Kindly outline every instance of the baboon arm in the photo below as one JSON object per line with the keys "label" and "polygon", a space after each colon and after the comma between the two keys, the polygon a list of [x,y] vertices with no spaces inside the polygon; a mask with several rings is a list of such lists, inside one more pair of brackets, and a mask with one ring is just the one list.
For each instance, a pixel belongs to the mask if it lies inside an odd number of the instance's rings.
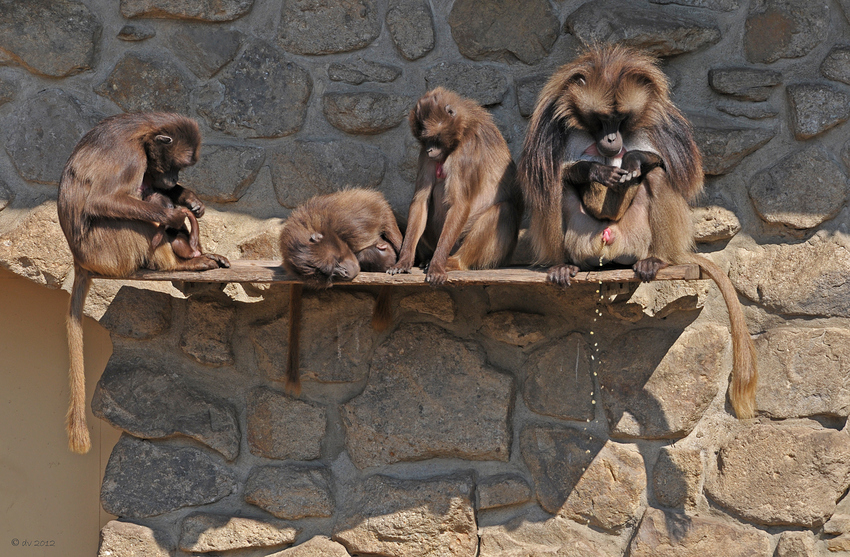
{"label": "baboon arm", "polygon": [[132,220],[157,223],[172,228],[179,228],[182,224],[186,213],[181,209],[169,209],[157,204],[141,200],[130,195],[118,192],[114,194],[95,196],[90,196],[86,202],[85,213],[89,218],[106,218]]}

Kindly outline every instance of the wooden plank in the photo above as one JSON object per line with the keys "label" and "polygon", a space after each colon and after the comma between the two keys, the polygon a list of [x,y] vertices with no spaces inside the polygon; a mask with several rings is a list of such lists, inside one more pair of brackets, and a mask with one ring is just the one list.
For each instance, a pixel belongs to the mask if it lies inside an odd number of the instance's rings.
{"label": "wooden plank", "polygon": [[[141,270],[123,280],[204,282],[219,283],[231,282],[238,283],[295,283],[299,281],[286,274],[278,262],[269,260],[232,260],[230,269],[218,269],[200,272]],[[511,267],[491,270],[465,271],[448,271],[447,284],[456,285],[527,284],[546,284],[546,268]],[[400,285],[407,286],[426,286],[425,273],[416,267],[409,274],[390,275],[383,273],[361,273],[350,282],[337,282],[335,286],[355,285],[364,286]],[[608,282],[640,282],[632,269],[612,269],[598,271],[580,272],[572,280],[573,284]],[[703,278],[698,265],[680,265],[665,268],[658,272],[656,280],[697,280]],[[110,279],[115,277],[96,276],[93,278]]]}

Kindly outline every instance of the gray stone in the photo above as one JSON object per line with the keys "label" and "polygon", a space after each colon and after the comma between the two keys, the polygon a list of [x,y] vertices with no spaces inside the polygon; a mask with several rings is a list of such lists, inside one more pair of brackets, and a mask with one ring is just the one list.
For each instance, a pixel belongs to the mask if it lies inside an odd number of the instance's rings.
{"label": "gray stone", "polygon": [[703,475],[703,461],[700,449],[684,448],[673,445],[662,447],[652,471],[654,496],[660,505],[673,508],[695,507],[700,492]]}
{"label": "gray stone", "polygon": [[326,468],[293,464],[285,466],[267,466],[257,467],[252,470],[245,486],[245,500],[249,503],[257,506],[282,519],[293,520],[308,517],[331,517],[334,510],[334,502],[331,490],[331,475]]}
{"label": "gray stone", "polygon": [[271,138],[289,135],[301,129],[306,115],[307,103],[312,90],[312,80],[308,71],[287,58],[283,51],[266,43],[258,41],[248,45],[239,57],[220,71],[215,79],[201,86],[198,92],[198,113],[204,117],[212,128],[230,134],[249,137]]}
{"label": "gray stone", "polygon": [[739,5],[737,0],[650,0],[651,3],[656,4],[675,4],[685,6],[710,9],[712,10],[728,12],[737,10]]}
{"label": "gray stone", "polygon": [[695,140],[703,156],[703,170],[708,175],[719,175],[728,173],[738,165],[743,158],[757,150],[767,143],[776,135],[776,131],[771,129],[743,127],[720,121],[707,121],[695,126],[694,131]]}
{"label": "gray stone", "polygon": [[764,532],[720,517],[678,514],[666,512],[658,509],[648,508],[635,537],[632,541],[629,553],[630,557],[703,557],[707,555],[723,555],[723,557],[770,557],[770,536]]}
{"label": "gray stone", "polygon": [[400,308],[404,310],[414,311],[435,317],[440,320],[449,323],[454,322],[456,314],[456,304],[449,294],[443,290],[428,289],[403,297],[399,304]]}
{"label": "gray stone", "polygon": [[130,518],[144,518],[158,515],[186,507],[213,503],[236,491],[236,481],[234,475],[221,461],[198,449],[156,444],[123,434],[114,448],[106,466],[100,495],[102,508],[109,514]]}
{"label": "gray stone", "polygon": [[190,83],[177,67],[170,59],[137,54],[130,51],[122,57],[112,70],[107,78],[95,90],[98,94],[108,98],[127,112],[167,111],[185,113],[189,112]]}
{"label": "gray stone", "polygon": [[328,77],[333,81],[339,81],[354,85],[358,85],[367,82],[389,83],[396,80],[402,73],[401,68],[394,66],[371,61],[367,61],[360,58],[343,63],[331,63],[328,68]]}
{"label": "gray stone", "polygon": [[19,174],[26,180],[43,184],[58,185],[64,165],[70,156],[75,145],[88,130],[102,117],[81,104],[78,99],[59,89],[47,89],[38,92],[16,107],[13,113],[4,120],[5,149]]}
{"label": "gray stone", "polygon": [[125,361],[120,354],[112,357],[97,384],[91,405],[94,415],[108,422],[112,425],[134,436],[149,439],[167,438],[176,435],[184,435],[200,442],[219,452],[229,460],[234,460],[238,455],[241,436],[239,430],[236,410],[229,404],[219,400],[168,371],[154,368],[155,364],[134,359]]}
{"label": "gray stone", "polygon": [[758,410],[773,418],[787,418],[823,415],[846,417],[850,412],[850,387],[846,380],[850,375],[850,332],[837,328],[790,328],[769,329],[756,340],[759,365],[759,383],[757,392]]}
{"label": "gray stone", "polygon": [[9,189],[4,181],[0,178],[0,212],[4,209],[14,200],[15,196],[14,192]]}
{"label": "gray stone", "polygon": [[623,555],[625,549],[617,538],[600,533],[563,517],[533,516],[521,515],[505,524],[486,526],[479,529],[480,542],[479,557],[610,557]]}
{"label": "gray stone", "polygon": [[812,528],[823,524],[835,510],[836,502],[850,486],[850,437],[847,432],[823,428],[814,421],[739,424],[720,448],[715,458],[710,458],[705,488],[707,495],[718,504],[746,520],[770,526],[788,525]]}
{"label": "gray stone", "polygon": [[[822,147],[812,145],[786,157],[754,175],[749,185],[749,194],[758,215],[767,222],[783,224],[798,229],[807,229],[814,228],[838,215],[850,190],[850,181],[841,166],[835,163],[829,153]],[[817,180],[810,179],[817,175]]]}
{"label": "gray stone", "polygon": [[342,0],[334,2],[326,2],[322,0],[283,0],[282,5],[282,15],[277,43],[286,50],[297,54],[314,55],[353,51],[367,46],[378,37],[381,27],[378,8],[376,0]]}
{"label": "gray stone", "polygon": [[694,238],[697,243],[706,243],[729,240],[737,234],[741,229],[740,221],[734,212],[719,206],[710,206],[706,207],[697,207],[692,209],[691,214],[694,227]]}
{"label": "gray stone", "polygon": [[325,433],[327,419],[325,407],[301,401],[263,387],[252,390],[248,397],[247,410],[248,444],[252,453],[266,458],[302,460],[312,460],[321,457],[321,443]]}
{"label": "gray stone", "polygon": [[489,337],[503,343],[521,347],[525,347],[545,339],[545,318],[539,315],[520,312],[500,311],[485,315],[482,321],[481,333]]}
{"label": "gray stone", "polygon": [[517,59],[527,64],[536,64],[548,55],[558,37],[560,23],[549,2],[545,0],[458,0],[453,4],[448,20],[453,37],[462,55],[474,60],[486,60],[511,61]]}
{"label": "gray stone", "polygon": [[233,60],[241,44],[242,34],[237,30],[201,25],[181,25],[170,38],[169,46],[172,51],[185,62],[191,71],[200,78],[209,78],[216,74],[220,69]]}
{"label": "gray stone", "polygon": [[29,212],[16,227],[0,235],[0,266],[18,275],[51,288],[59,288],[73,268],[73,259],[64,235],[59,225],[55,202],[48,201]]}
{"label": "gray stone", "polygon": [[771,63],[783,58],[798,58],[807,54],[826,37],[830,22],[829,8],[825,0],[757,0],[751,3],[746,22],[744,38],[744,52],[748,60],[753,63]]}
{"label": "gray stone", "polygon": [[16,0],[0,0],[0,54],[0,59],[5,58],[11,63],[22,66],[32,73],[55,78],[66,77],[92,69],[102,29],[100,21],[84,3],[74,0],[53,1],[49,0],[35,0],[23,2]]}
{"label": "gray stone", "polygon": [[[375,299],[369,294],[331,291],[304,292],[301,343],[301,363],[300,367],[302,379],[324,383],[344,383],[361,381],[367,377],[372,349],[377,335],[371,327],[371,318]],[[271,322],[258,324],[253,330],[251,336],[259,369],[273,380],[282,380],[285,374],[288,351],[287,335],[288,327],[288,316]]]}
{"label": "gray stone", "polygon": [[343,189],[360,187],[374,188],[380,184],[383,179],[386,168],[386,159],[380,150],[360,142],[348,140],[340,141],[296,140],[282,144],[278,149],[268,151],[267,155],[272,169],[272,179],[278,202],[284,207],[293,208],[303,203],[315,195],[330,193]]}
{"label": "gray stone", "polygon": [[846,46],[835,46],[829,53],[822,63],[820,68],[822,74],[829,79],[842,82],[846,84],[850,84],[850,47]]}
{"label": "gray stone", "polygon": [[309,540],[296,546],[266,557],[350,557],[344,546],[336,542],[325,536],[315,536]]}
{"label": "gray stone", "polygon": [[0,80],[0,106],[7,103],[12,101],[14,99],[16,88],[11,84]]}
{"label": "gray stone", "polygon": [[[624,305],[626,310],[620,317],[628,321],[635,322],[639,321],[641,314],[662,319],[678,311],[692,311],[703,307],[711,283],[690,281],[654,281],[649,283],[640,283]],[[637,314],[637,319],[629,319],[629,306],[638,306],[641,312]],[[614,309],[622,304],[612,303],[607,305],[607,309],[616,315],[619,311]]]}
{"label": "gray stone", "polygon": [[749,101],[764,101],[769,98],[774,88],[782,82],[782,73],[765,69],[747,68],[716,68],[708,71],[709,85],[716,92],[738,99]]}
{"label": "gray stone", "polygon": [[[412,186],[415,182],[418,174],[418,159],[421,149],[421,144],[417,141],[412,139],[404,143],[404,152],[399,162],[397,167],[402,178]],[[410,191],[414,191],[411,186]]]}
{"label": "gray stone", "polygon": [[[342,407],[341,413],[346,432],[346,446],[351,459],[358,468],[403,461],[440,457],[508,461],[511,436],[508,421],[513,393],[511,377],[496,372],[487,366],[481,348],[457,340],[436,327],[428,325],[402,325],[376,351],[373,357],[369,380],[363,393]],[[462,428],[457,428],[458,423],[467,424]]]}
{"label": "gray stone", "polygon": [[743,117],[754,120],[759,120],[776,117],[778,114],[778,110],[772,106],[766,103],[722,103],[717,105],[718,110],[732,116],[739,117]]}
{"label": "gray stone", "polygon": [[168,18],[218,22],[235,20],[247,14],[252,7],[255,0],[121,0],[121,15],[126,18]]}
{"label": "gray stone", "polygon": [[201,151],[201,156],[197,164],[184,170],[181,175],[181,184],[196,192],[203,200],[220,203],[230,203],[238,201],[254,182],[265,161],[265,152],[263,148],[245,144],[238,145],[223,143],[203,143]]}
{"label": "gray stone", "polygon": [[819,84],[800,84],[788,86],[786,90],[791,113],[791,121],[794,135],[797,140],[805,140],[816,136],[846,121],[850,116],[850,96],[840,90],[830,86]]}
{"label": "gray stone", "polygon": [[189,515],[183,520],[179,547],[182,551],[200,553],[204,553],[255,548],[273,548],[294,543],[298,531],[284,522],[273,520],[264,520],[203,513]]}
{"label": "gray stone", "polygon": [[[653,439],[685,436],[692,430],[716,395],[721,374],[728,373],[723,356],[729,343],[727,327],[704,322],[686,330],[677,338],[678,332],[658,329],[635,329],[615,338],[601,350],[598,372],[603,404],[612,434]],[[636,351],[622,350],[622,346],[640,346]]]}
{"label": "gray stone", "polygon": [[531,499],[531,490],[524,478],[515,474],[502,474],[479,480],[477,484],[477,493],[478,509],[482,510],[496,508],[524,503]]}
{"label": "gray stone", "polygon": [[524,368],[526,372],[523,390],[523,400],[530,410],[536,413],[569,420],[590,421],[594,418],[597,398],[590,373],[590,349],[580,333],[574,333],[569,336],[534,351],[530,356]]}
{"label": "gray stone", "polygon": [[173,554],[174,546],[173,540],[163,532],[154,530],[146,526],[111,519],[101,530],[98,557],[169,557]]}
{"label": "gray stone", "polygon": [[550,75],[534,75],[516,79],[517,104],[521,115],[527,118],[531,116],[536,105],[539,94],[543,87],[549,79]]}
{"label": "gray stone", "polygon": [[327,93],[323,96],[322,103],[324,114],[330,124],[346,133],[367,135],[378,134],[394,128],[406,119],[410,109],[415,105],[415,101],[405,96],[374,92],[363,92],[359,93]]}
{"label": "gray stone", "polygon": [[836,538],[830,539],[826,541],[826,545],[827,549],[831,552],[845,552],[850,551],[850,535],[844,534]]}
{"label": "gray stone", "polygon": [[595,457],[580,478],[562,506],[557,510],[557,514],[607,531],[614,532],[636,525],[640,515],[641,499],[647,483],[643,459],[636,445],[626,445],[608,441]]}
{"label": "gray stone", "polygon": [[410,61],[417,60],[431,51],[435,45],[435,35],[433,23],[433,15],[429,3],[424,0],[392,0],[386,15],[386,23],[394,44],[404,58]]}
{"label": "gray stone", "polygon": [[334,528],[333,539],[343,544],[352,554],[374,554],[392,557],[434,557],[475,556],[477,551],[478,539],[472,497],[474,482],[471,472],[419,480],[402,480],[380,475],[373,475],[357,485],[347,499],[343,512]]}
{"label": "gray stone", "polygon": [[140,25],[124,25],[118,33],[117,38],[124,41],[133,42],[143,41],[152,38],[156,35],[156,31],[151,27]]}
{"label": "gray stone", "polygon": [[618,42],[647,50],[656,55],[664,57],[696,51],[716,43],[721,39],[720,30],[704,18],[700,20],[683,17],[669,12],[662,12],[656,7],[639,7],[625,0],[601,0],[586,3],[570,15],[565,22],[565,31],[571,33],[583,44]]}
{"label": "gray stone", "polygon": [[774,557],[819,557],[821,553],[818,548],[816,539],[813,533],[808,531],[786,531],[781,534],[775,550]]}
{"label": "gray stone", "polygon": [[110,332],[121,337],[136,339],[149,339],[168,329],[171,325],[172,297],[164,293],[124,286],[113,299],[100,321]]}
{"label": "gray stone", "polygon": [[186,301],[185,320],[179,343],[181,350],[195,360],[203,364],[214,366],[230,365],[234,362],[231,336],[233,335],[235,309],[216,302],[200,300],[193,298]]}
{"label": "gray stone", "polygon": [[501,103],[507,90],[508,86],[506,77],[495,67],[462,63],[448,63],[442,62],[426,70],[425,79],[428,90],[441,86],[455,91],[461,95],[474,100],[483,106],[489,106]]}
{"label": "gray stone", "polygon": [[822,235],[817,235],[803,243],[759,246],[751,250],[737,249],[737,259],[730,270],[730,278],[738,291],[751,300],[760,304],[769,312],[791,315],[839,317],[850,317],[850,306],[846,302],[850,293],[850,284],[845,277],[850,264],[850,253],[847,245],[840,243],[840,236],[832,238]]}

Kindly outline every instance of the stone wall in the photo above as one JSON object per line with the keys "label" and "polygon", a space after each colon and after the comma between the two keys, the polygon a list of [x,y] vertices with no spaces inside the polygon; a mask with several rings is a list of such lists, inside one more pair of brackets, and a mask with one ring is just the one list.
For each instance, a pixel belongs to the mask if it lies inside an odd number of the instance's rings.
{"label": "stone wall", "polygon": [[415,99],[431,86],[446,85],[487,105],[517,156],[536,94],[549,75],[588,41],[623,40],[661,55],[677,102],[695,123],[708,177],[706,192],[693,212],[702,251],[727,269],[739,293],[760,355],[759,419],[739,423],[726,402],[731,346],[723,301],[711,282],[651,284],[629,289],[529,287],[400,288],[395,291],[395,323],[380,335],[368,326],[374,290],[341,288],[305,296],[304,391],[297,399],[284,394],[280,380],[286,352],[287,288],[251,285],[218,287],[100,281],[92,288],[87,311],[110,330],[115,351],[91,402],[96,415],[126,432],[112,454],[102,486],[102,507],[122,518],[103,529],[101,555],[310,555],[811,556],[850,548],[850,443],[845,425],[850,408],[850,210],[847,205],[850,158],[850,0],[453,0],[120,0],[0,0],[0,265],[50,288],[68,288],[72,262],[56,219],[56,188],[62,165],[80,136],[103,116],[123,111],[173,109],[198,118],[204,133],[202,159],[184,177],[209,205],[201,226],[205,248],[235,258],[276,258],[276,230],[290,209],[314,194],[351,186],[378,187],[402,214],[412,194],[416,147],[404,120]]}

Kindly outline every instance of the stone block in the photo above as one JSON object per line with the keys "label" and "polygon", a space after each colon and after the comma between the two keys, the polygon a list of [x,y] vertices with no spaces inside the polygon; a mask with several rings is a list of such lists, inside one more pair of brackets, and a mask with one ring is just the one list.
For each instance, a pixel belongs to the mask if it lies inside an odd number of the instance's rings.
{"label": "stone block", "polygon": [[295,520],[308,517],[331,517],[334,511],[334,501],[331,489],[331,475],[328,469],[321,467],[296,464],[281,466],[264,466],[256,467],[251,471],[245,486],[244,497],[246,501],[267,511],[276,517],[287,520]]}
{"label": "stone block", "polygon": [[248,397],[248,410],[247,421],[249,446],[252,453],[266,458],[302,460],[312,460],[321,457],[321,443],[325,433],[327,419],[324,407],[294,399],[284,394],[262,387],[253,390]]}

